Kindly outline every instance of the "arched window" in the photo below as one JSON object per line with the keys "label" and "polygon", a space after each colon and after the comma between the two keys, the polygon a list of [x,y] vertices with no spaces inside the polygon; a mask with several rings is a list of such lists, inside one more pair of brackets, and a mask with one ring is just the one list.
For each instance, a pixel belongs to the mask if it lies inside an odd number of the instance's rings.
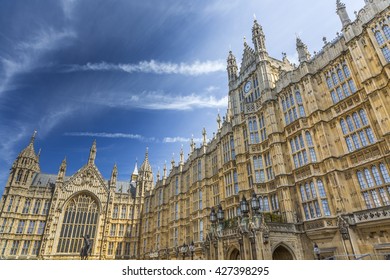
{"label": "arched window", "polygon": [[345,121],[343,120],[345,119],[341,119],[340,121],[340,125],[342,129],[342,131],[344,135],[348,133]]}
{"label": "arched window", "polygon": [[294,99],[292,94],[290,94],[290,98],[291,106],[294,106],[295,104]]}
{"label": "arched window", "polygon": [[92,242],[91,246],[93,246],[93,241],[96,235],[96,231],[99,214],[98,204],[92,197],[86,194],[81,194],[74,197],[69,201],[64,213],[57,250],[58,253],[64,253],[79,254],[83,244],[83,237],[88,234]]}
{"label": "arched window", "polygon": [[317,194],[315,189],[314,182],[310,182],[310,186],[312,197],[315,198],[317,197]]}
{"label": "arched window", "polygon": [[327,77],[326,79],[327,85],[329,89],[333,88],[333,85],[332,85],[330,77]]}
{"label": "arched window", "polygon": [[284,113],[286,110],[286,103],[284,99],[282,99],[282,106]]}
{"label": "arched window", "polygon": [[376,185],[381,185],[383,184],[378,170],[376,166],[373,166],[371,170],[374,177],[374,178]]}
{"label": "arched window", "polygon": [[390,29],[388,25],[384,25],[383,27],[383,31],[387,40],[390,40]]}
{"label": "arched window", "polygon": [[339,83],[337,77],[335,73],[332,73],[332,78],[334,86],[335,86]]}
{"label": "arched window", "polygon": [[358,171],[357,174],[358,181],[361,189],[366,189],[367,187],[365,181],[363,177],[363,175],[361,171]]}
{"label": "arched window", "polygon": [[307,131],[306,130],[305,137],[306,135],[306,140],[309,147],[312,147],[313,145],[312,137],[311,136],[309,132]]}
{"label": "arched window", "polygon": [[306,201],[305,190],[303,185],[301,185],[300,188],[301,198],[303,202]]}
{"label": "arched window", "polygon": [[362,108],[359,112],[359,114],[361,118],[362,122],[364,126],[369,125],[368,119],[366,113]]}
{"label": "arched window", "polygon": [[356,128],[359,129],[361,127],[360,120],[357,113],[355,113],[357,112],[353,113],[353,118]]}
{"label": "arched window", "polygon": [[380,170],[384,179],[385,183],[390,183],[390,177],[388,171],[386,167],[382,162],[379,166],[380,168]]}
{"label": "arched window", "polygon": [[367,183],[369,187],[373,187],[374,186],[374,182],[370,173],[368,169],[366,169],[368,168],[364,169],[364,172]]}
{"label": "arched window", "polygon": [[385,41],[380,31],[376,31],[375,34],[374,33],[377,42],[380,46],[384,44],[385,42]]}
{"label": "arched window", "polygon": [[344,76],[340,68],[339,70],[338,68],[337,73],[340,81],[343,82],[344,80]]}
{"label": "arched window", "polygon": [[321,198],[325,198],[326,196],[326,194],[324,186],[322,180],[318,179],[320,180],[317,180],[317,183],[319,194]]}
{"label": "arched window", "polygon": [[302,99],[301,95],[299,91],[296,91],[295,94],[296,100],[298,104],[302,104]]}
{"label": "arched window", "polygon": [[349,131],[352,132],[355,130],[354,127],[353,122],[352,124],[352,120],[350,116],[346,116],[348,117],[346,118]]}
{"label": "arched window", "polygon": [[343,68],[345,76],[348,78],[350,77],[350,73],[349,69],[347,65],[343,65]]}

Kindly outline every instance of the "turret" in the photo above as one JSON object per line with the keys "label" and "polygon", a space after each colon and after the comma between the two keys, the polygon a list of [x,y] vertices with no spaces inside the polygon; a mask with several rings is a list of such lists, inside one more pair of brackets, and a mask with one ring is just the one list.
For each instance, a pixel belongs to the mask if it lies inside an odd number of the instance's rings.
{"label": "turret", "polygon": [[311,56],[308,50],[306,45],[303,43],[301,39],[297,37],[296,42],[296,47],[298,54],[298,58],[300,63],[307,62],[309,61]]}
{"label": "turret", "polygon": [[62,162],[60,166],[57,178],[57,182],[63,182],[64,180],[64,176],[65,178],[67,165],[66,157],[65,157]]}
{"label": "turret", "polygon": [[183,145],[181,145],[180,156],[180,160],[179,165],[184,165],[184,156]]}
{"label": "turret", "polygon": [[351,21],[347,12],[345,4],[340,1],[342,0],[337,0],[336,3],[337,6],[336,13],[339,15],[342,25],[343,30],[345,27],[351,23]]}
{"label": "turret", "polygon": [[173,170],[175,166],[174,153],[172,155],[171,165],[171,169]]}
{"label": "turret", "polygon": [[14,162],[12,166],[10,176],[7,184],[16,185],[24,185],[29,186],[32,181],[33,175],[40,172],[39,160],[39,156],[35,152],[34,147],[34,143],[37,131],[34,132],[27,147],[23,150],[20,153]]}
{"label": "turret", "polygon": [[254,23],[252,29],[252,38],[253,44],[255,48],[256,53],[259,54],[261,59],[264,59],[266,55],[267,57],[267,52],[265,44],[265,35],[263,31],[262,26],[259,24],[258,23],[256,19],[255,18]]}
{"label": "turret", "polygon": [[89,165],[93,165],[95,164],[96,152],[97,151],[96,148],[96,140],[94,140],[91,148],[90,151],[88,162]]}
{"label": "turret", "polygon": [[195,151],[196,145],[193,138],[193,135],[192,135],[190,143],[190,154],[191,154]]}
{"label": "turret", "polygon": [[228,79],[229,83],[230,83],[236,80],[238,75],[237,76],[238,70],[238,69],[235,56],[233,55],[232,51],[229,51],[229,54],[227,60],[227,65]]}
{"label": "turret", "polygon": [[111,174],[110,181],[110,183],[111,187],[115,187],[116,185],[117,179],[118,169],[117,171],[117,166],[115,163]]}
{"label": "turret", "polygon": [[148,148],[146,148],[145,157],[144,161],[141,166],[139,170],[138,182],[137,186],[139,189],[139,195],[143,196],[144,192],[144,191],[148,191],[152,189],[153,185],[153,175],[151,166],[149,162],[148,155]]}

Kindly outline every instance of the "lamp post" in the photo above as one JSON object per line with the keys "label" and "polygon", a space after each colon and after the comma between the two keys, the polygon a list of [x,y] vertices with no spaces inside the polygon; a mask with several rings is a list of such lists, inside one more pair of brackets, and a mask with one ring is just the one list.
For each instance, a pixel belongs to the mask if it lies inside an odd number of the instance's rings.
{"label": "lamp post", "polygon": [[249,205],[244,195],[240,203],[241,213],[243,213],[243,216],[246,217],[248,216],[249,210]]}
{"label": "lamp post", "polygon": [[320,249],[316,243],[314,243],[314,255],[316,256],[317,260],[320,260]]}
{"label": "lamp post", "polygon": [[185,260],[185,256],[187,252],[188,248],[188,247],[184,242],[183,245],[181,248],[181,252],[183,256],[183,260]]}
{"label": "lamp post", "polygon": [[216,215],[214,207],[212,207],[211,210],[210,217],[210,221],[213,226],[215,226],[215,224],[217,220],[217,215]]}
{"label": "lamp post", "polygon": [[217,217],[219,222],[222,223],[224,219],[224,213],[222,207],[222,206],[220,203],[218,207]]}
{"label": "lamp post", "polygon": [[194,251],[195,251],[194,243],[193,240],[189,246],[189,248],[191,255],[191,260],[193,260]]}

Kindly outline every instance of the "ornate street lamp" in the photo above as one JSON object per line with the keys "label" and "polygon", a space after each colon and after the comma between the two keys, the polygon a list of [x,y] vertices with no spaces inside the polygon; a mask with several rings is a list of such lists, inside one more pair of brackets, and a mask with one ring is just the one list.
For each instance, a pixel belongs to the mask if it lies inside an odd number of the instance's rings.
{"label": "ornate street lamp", "polygon": [[211,210],[210,217],[210,221],[213,226],[216,222],[217,220],[217,218],[214,207],[212,207]]}
{"label": "ornate street lamp", "polygon": [[260,205],[259,201],[255,192],[253,192],[251,200],[251,206],[253,213],[253,214],[257,214],[258,210],[260,209]]}
{"label": "ornate street lamp", "polygon": [[183,260],[185,260],[185,256],[187,252],[188,248],[188,247],[184,242],[183,245],[181,248],[181,252],[183,255]]}
{"label": "ornate street lamp", "polygon": [[248,216],[249,210],[249,205],[244,195],[240,203],[241,213],[243,213],[243,216],[246,217]]}
{"label": "ornate street lamp", "polygon": [[224,214],[221,204],[219,204],[218,208],[217,217],[220,223],[222,223],[224,219]]}
{"label": "ornate street lamp", "polygon": [[193,260],[194,251],[195,251],[194,243],[193,240],[189,246],[189,248],[191,255],[191,260]]}

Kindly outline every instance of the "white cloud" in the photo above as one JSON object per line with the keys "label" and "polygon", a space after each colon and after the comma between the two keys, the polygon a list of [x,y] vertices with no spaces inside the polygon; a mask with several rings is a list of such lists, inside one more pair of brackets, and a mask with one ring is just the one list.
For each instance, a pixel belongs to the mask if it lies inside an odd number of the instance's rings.
{"label": "white cloud", "polygon": [[184,75],[195,76],[217,72],[226,71],[226,65],[224,61],[220,60],[208,60],[203,62],[197,61],[191,64],[185,63],[180,63],[160,62],[153,60],[149,61],[142,61],[137,64],[113,64],[105,62],[97,63],[88,63],[85,65],[70,65],[65,71],[69,72],[78,71],[123,71],[129,73],[142,73],[165,74],[179,74]]}
{"label": "white cloud", "polygon": [[226,96],[219,99],[213,96],[204,96],[193,94],[184,96],[180,95],[176,96],[159,92],[143,92],[137,95],[126,95],[118,97],[118,94],[104,94],[102,93],[98,94],[88,99],[94,102],[103,105],[116,108],[128,108],[126,109],[138,108],[152,110],[191,110],[197,108],[226,108],[228,103],[228,97]]}
{"label": "white cloud", "polygon": [[37,67],[39,59],[44,53],[50,50],[65,46],[64,43],[68,42],[69,39],[76,37],[75,33],[69,30],[57,31],[51,28],[47,28],[40,30],[36,33],[28,40],[16,44],[14,54],[0,57],[0,64],[2,64],[4,72],[0,80],[0,95],[10,88],[13,77],[18,74],[28,72]]}
{"label": "white cloud", "polygon": [[78,0],[61,0],[62,7],[64,14],[67,18],[71,18],[73,13],[74,8],[77,1]]}
{"label": "white cloud", "polygon": [[[165,143],[186,143],[191,141],[191,138],[179,137],[165,137],[162,142]],[[200,138],[193,138],[193,141],[197,143],[203,142],[202,141],[202,139]]]}
{"label": "white cloud", "polygon": [[159,141],[156,138],[152,137],[148,138],[138,134],[120,133],[116,133],[96,132],[68,132],[63,134],[66,136],[89,137],[106,138],[122,138],[138,140],[142,142],[155,142]]}

